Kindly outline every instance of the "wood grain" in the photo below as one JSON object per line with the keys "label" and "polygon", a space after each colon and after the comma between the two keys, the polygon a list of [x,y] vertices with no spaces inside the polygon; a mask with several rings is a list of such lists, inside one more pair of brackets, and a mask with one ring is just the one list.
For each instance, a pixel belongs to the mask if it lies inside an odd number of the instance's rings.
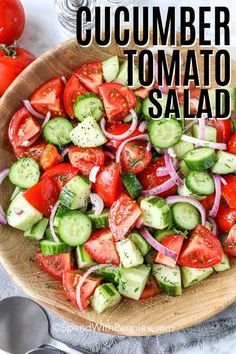
{"label": "wood grain", "polygon": [[[102,327],[98,330],[130,336],[151,335],[179,330],[191,326],[209,318],[224,309],[236,299],[236,287],[234,286],[236,273],[236,262],[232,261],[232,270],[214,275],[192,288],[183,291],[183,295],[175,298],[164,295],[159,296],[153,299],[139,302],[128,300],[122,301],[118,306],[99,315],[94,313],[90,308],[86,313],[81,313],[69,303],[59,282],[53,280],[37,267],[34,257],[36,243],[24,238],[22,233],[10,227],[0,226],[0,261],[11,276],[26,293],[49,310],[68,320],[80,325],[98,324]],[[103,60],[114,54],[123,55],[123,49],[113,44],[109,48],[101,49],[95,43],[89,48],[80,48],[74,40],[70,40],[49,51],[34,62],[18,77],[2,98],[0,102],[0,130],[1,134],[0,155],[0,168],[10,166],[14,159],[7,140],[7,129],[8,123],[15,111],[20,108],[22,99],[28,98],[35,89],[46,80],[57,75],[69,76],[75,68],[89,60],[98,58]],[[6,209],[13,188],[6,180],[1,187],[1,202]],[[194,49],[199,50],[196,44]]]}

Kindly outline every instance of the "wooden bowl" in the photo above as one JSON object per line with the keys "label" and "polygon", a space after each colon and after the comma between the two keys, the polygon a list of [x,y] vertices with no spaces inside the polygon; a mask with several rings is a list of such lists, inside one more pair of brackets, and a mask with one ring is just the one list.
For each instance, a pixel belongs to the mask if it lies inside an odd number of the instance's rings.
{"label": "wooden bowl", "polygon": [[[50,310],[58,315],[79,325],[100,325],[92,328],[114,334],[133,336],[151,335],[180,330],[203,321],[216,314],[232,303],[236,298],[236,287],[234,286],[236,273],[236,262],[233,262],[231,270],[213,275],[208,279],[195,286],[183,291],[183,296],[173,297],[161,295],[152,299],[140,301],[124,300],[116,307],[98,315],[91,309],[84,313],[80,313],[77,309],[73,307],[67,299],[60,283],[54,280],[38,268],[34,258],[36,244],[23,236],[21,232],[8,226],[0,227],[0,261],[12,277],[23,290],[36,301],[44,305],[46,309]],[[105,59],[114,54],[123,55],[123,49],[113,44],[109,48],[101,49],[95,43],[89,48],[80,48],[75,40],[70,40],[49,51],[34,62],[17,78],[2,98],[0,102],[0,128],[1,133],[0,158],[1,169],[11,165],[14,158],[7,140],[7,129],[8,123],[15,111],[21,107],[21,100],[29,97],[34,90],[46,80],[57,75],[69,76],[75,68],[89,60],[98,59]],[[9,198],[13,189],[9,182],[5,181],[1,187],[1,202],[6,209],[9,203]]]}

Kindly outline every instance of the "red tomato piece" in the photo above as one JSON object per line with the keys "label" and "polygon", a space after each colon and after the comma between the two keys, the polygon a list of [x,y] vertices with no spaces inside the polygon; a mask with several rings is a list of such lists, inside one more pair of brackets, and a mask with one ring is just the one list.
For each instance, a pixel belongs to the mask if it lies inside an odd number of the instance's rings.
{"label": "red tomato piece", "polygon": [[74,269],[75,265],[75,261],[72,252],[65,253],[56,255],[45,256],[40,252],[36,252],[36,259],[39,267],[45,272],[49,274],[55,279],[61,281],[62,281],[64,271],[68,271]]}
{"label": "red tomato piece", "polygon": [[159,286],[157,282],[153,276],[150,276],[150,277],[147,282],[145,287],[139,299],[140,300],[142,300],[154,297],[160,294],[161,291]]}
{"label": "red tomato piece", "polygon": [[96,181],[93,185],[93,190],[103,199],[104,203],[109,208],[118,197],[122,191],[123,187],[121,177],[120,178],[121,169],[120,165],[113,162],[108,165],[103,167],[99,172],[97,175]]}
{"label": "red tomato piece", "polygon": [[223,254],[222,249],[220,242],[207,228],[202,225],[198,225],[190,234],[188,238],[184,244],[181,252],[178,259],[177,263],[180,265],[195,268],[204,268],[213,266],[221,262]]}
{"label": "red tomato piece", "polygon": [[152,155],[151,151],[147,151],[147,143],[141,140],[136,140],[128,142],[124,147],[123,147],[120,158],[123,172],[133,172],[131,173],[137,174],[144,170],[148,165],[152,159]]}
{"label": "red tomato piece", "polygon": [[93,167],[96,166],[103,167],[105,158],[103,150],[99,148],[85,148],[73,146],[69,148],[69,159],[71,163],[74,167],[78,168],[79,172],[88,177]]}
{"label": "red tomato piece", "polygon": [[58,153],[57,148],[53,145],[49,144],[45,146],[45,147],[40,158],[40,166],[45,170],[49,168],[58,164],[63,161],[63,157]]}
{"label": "red tomato piece", "polygon": [[234,133],[233,133],[228,143],[227,150],[229,153],[236,154],[236,132]]}
{"label": "red tomato piece", "polygon": [[101,61],[94,61],[85,64],[80,67],[75,71],[74,75],[76,75],[81,83],[87,90],[96,93],[97,95],[99,91],[99,87],[103,82],[102,65]]}
{"label": "red tomato piece", "polygon": [[78,77],[74,75],[72,75],[70,79],[68,81],[65,87],[63,98],[64,104],[65,109],[67,113],[72,119],[75,118],[74,113],[74,105],[78,97],[88,92],[85,88],[79,81]]}
{"label": "red tomato piece", "polygon": [[227,205],[223,203],[221,203],[219,208],[218,213],[215,219],[218,226],[221,230],[223,232],[229,232],[236,222],[236,208],[231,208]]}
{"label": "red tomato piece", "polygon": [[[170,179],[170,176],[166,176],[160,177],[156,176],[156,172],[157,168],[166,166],[165,165],[164,158],[162,157],[155,160],[157,161],[152,162],[148,165],[146,169],[145,169],[140,173],[137,176],[144,190],[153,188],[162,184],[169,179]],[[160,197],[165,198],[172,195],[175,195],[177,191],[177,187],[175,186],[166,191],[157,195]]]}
{"label": "red tomato piece", "polygon": [[64,84],[61,77],[56,77],[49,80],[44,83],[38,88],[36,90],[32,95],[30,99],[30,102],[33,108],[38,112],[46,116],[46,115],[50,110],[52,117],[62,116],[65,116],[65,113],[63,105],[63,100]]}
{"label": "red tomato piece", "polygon": [[[177,259],[179,255],[183,244],[184,238],[184,236],[182,235],[169,235],[171,236],[167,236],[162,242],[163,245],[169,249],[177,254]],[[155,263],[158,263],[166,265],[174,268],[176,264],[177,261],[178,260],[174,260],[169,257],[158,252],[155,261]]]}
{"label": "red tomato piece", "polygon": [[[76,294],[76,292],[77,286],[82,275],[82,273],[78,270],[71,270],[63,273],[63,287],[69,300],[75,305],[77,305]],[[94,293],[95,289],[101,284],[102,279],[97,277],[89,276],[85,281],[82,286],[81,289],[81,304],[85,310],[88,306],[90,302],[90,298]]]}
{"label": "red tomato piece", "polygon": [[114,265],[119,265],[120,263],[119,256],[116,249],[115,244],[114,238],[110,230],[105,228],[94,230],[88,241],[83,245],[86,250],[89,254],[97,263],[101,264],[110,263]]}
{"label": "red tomato piece", "polygon": [[57,184],[60,191],[61,190],[65,184],[78,174],[78,168],[76,168],[69,163],[62,163],[48,169],[41,177],[41,179],[50,178],[51,178],[58,183]]}
{"label": "red tomato piece", "polygon": [[153,89],[157,89],[159,85],[155,84],[153,86],[149,87],[139,87],[136,91],[135,89],[134,94],[144,100],[146,98],[149,96],[149,92]]}
{"label": "red tomato piece", "polygon": [[229,118],[227,119],[219,119],[215,118],[217,119],[210,119],[208,123],[207,124],[216,128],[217,132],[217,142],[222,143],[228,143],[229,140],[232,133],[232,131],[231,122]]}
{"label": "red tomato piece", "polygon": [[234,257],[236,257],[236,225],[234,225],[231,229],[225,241],[224,240],[223,248],[224,252],[228,255]]}
{"label": "red tomato piece", "polygon": [[135,200],[134,200],[125,194],[123,192],[118,199],[112,204],[109,215],[109,226],[111,231],[114,236],[116,241],[123,239],[129,231],[134,225],[136,220],[137,220],[141,213],[141,211],[138,205]]}
{"label": "red tomato piece", "polygon": [[136,97],[133,92],[126,86],[116,83],[103,83],[99,88],[99,93],[102,98],[104,105],[107,118],[109,123],[120,121],[129,115],[131,109],[136,107]]}
{"label": "red tomato piece", "polygon": [[207,196],[199,202],[203,205],[203,206],[206,212],[208,213],[213,207],[214,202],[215,198],[215,193],[213,193]]}
{"label": "red tomato piece", "polygon": [[0,20],[0,43],[4,43],[10,45],[14,43],[20,37],[23,32],[25,24],[25,16],[24,9],[22,3],[18,0],[1,0],[0,5],[0,15],[1,13]]}
{"label": "red tomato piece", "polygon": [[[124,133],[130,128],[131,124],[129,123],[122,123],[118,124],[107,124],[106,129],[110,134],[116,135],[120,135]],[[107,146],[112,149],[115,150],[119,147],[122,142],[126,140],[126,139],[121,140],[109,139]],[[133,137],[141,134],[138,129],[139,128],[136,128],[133,133],[131,133],[129,137]]]}
{"label": "red tomato piece", "polygon": [[236,175],[227,175],[229,176],[225,176],[224,178],[227,183],[227,185],[222,184],[222,194],[227,203],[230,208],[236,208]]}
{"label": "red tomato piece", "polygon": [[44,215],[48,217],[50,216],[52,208],[58,199],[59,195],[59,189],[57,184],[53,179],[49,178],[45,178],[27,190],[24,194],[24,198],[36,209]]}
{"label": "red tomato piece", "polygon": [[14,153],[17,159],[23,157],[28,157],[32,158],[37,162],[39,162],[44,149],[46,145],[46,142],[42,139],[40,139],[33,145],[27,148],[22,147],[18,147],[14,148]]}

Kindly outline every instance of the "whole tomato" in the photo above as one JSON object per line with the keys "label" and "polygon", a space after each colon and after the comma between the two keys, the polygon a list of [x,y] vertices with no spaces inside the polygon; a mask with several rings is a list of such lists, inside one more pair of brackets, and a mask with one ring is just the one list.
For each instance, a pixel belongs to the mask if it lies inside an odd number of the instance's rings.
{"label": "whole tomato", "polygon": [[16,40],[20,37],[24,29],[25,23],[25,15],[23,6],[19,0],[1,0],[0,3],[0,44],[5,44],[10,45]]}
{"label": "whole tomato", "polygon": [[35,56],[31,53],[26,50],[21,48],[17,48],[13,46],[9,47],[5,45],[0,45],[0,96],[4,95],[3,94],[13,81],[31,62],[35,60]]}

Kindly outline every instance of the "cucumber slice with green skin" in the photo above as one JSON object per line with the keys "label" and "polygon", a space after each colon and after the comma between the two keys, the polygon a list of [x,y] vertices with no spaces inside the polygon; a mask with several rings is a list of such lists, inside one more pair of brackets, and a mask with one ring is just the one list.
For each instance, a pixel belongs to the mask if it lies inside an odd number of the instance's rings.
{"label": "cucumber slice with green skin", "polygon": [[10,201],[12,201],[20,192],[24,192],[24,189],[20,188],[21,187],[16,186],[11,196]]}
{"label": "cucumber slice with green skin", "polygon": [[188,168],[184,160],[181,160],[179,164],[179,172],[181,172],[185,178],[187,176],[190,170]]}
{"label": "cucumber slice with green skin", "polygon": [[183,231],[187,230],[191,230],[195,228],[200,222],[200,215],[197,209],[192,205],[188,203],[182,202],[180,202],[173,205],[172,208],[173,221],[177,229],[183,230]]}
{"label": "cucumber slice with green skin", "polygon": [[85,243],[89,238],[92,232],[92,224],[89,218],[84,214],[78,211],[71,211],[66,213],[65,213],[63,217],[61,219],[59,225],[59,233],[60,237],[67,245],[74,246],[79,246]]}
{"label": "cucumber slice with green skin", "polygon": [[58,228],[59,227],[59,223],[61,219],[65,212],[66,214],[66,212],[70,210],[62,204],[60,204],[58,208],[55,216],[54,219],[53,223],[54,227]]}
{"label": "cucumber slice with green skin", "polygon": [[60,117],[55,117],[57,118],[50,119],[43,129],[43,137],[45,141],[49,143],[60,147],[65,145],[71,142],[70,133],[73,129],[73,125],[66,118]]}
{"label": "cucumber slice with green skin", "polygon": [[[135,109],[136,114],[139,116],[141,115],[142,109],[142,102],[140,97],[136,97],[136,101],[137,101]],[[122,120],[126,123],[127,123],[131,122],[133,119],[133,118],[132,114],[130,114]]]}
{"label": "cucumber slice with green skin", "polygon": [[12,201],[8,209],[7,214],[7,220],[9,225],[15,228],[20,230],[25,231],[29,230],[32,226],[40,221],[43,217],[43,215],[36,209],[23,197],[23,193],[21,191]]}
{"label": "cucumber slice with green skin", "polygon": [[53,255],[60,254],[68,252],[72,250],[72,247],[68,245],[63,242],[58,242],[46,240],[42,240],[40,244],[41,252],[43,255]]}
{"label": "cucumber slice with green skin", "polygon": [[109,226],[108,219],[109,213],[109,209],[107,209],[105,208],[101,214],[97,216],[92,212],[88,212],[87,215],[90,219],[92,223],[93,228],[105,228]]}
{"label": "cucumber slice with green skin", "polygon": [[87,178],[82,175],[80,175],[71,179],[63,188],[59,196],[59,199],[64,206],[72,210],[84,208],[86,209],[88,204],[89,196],[91,188],[91,184]]}
{"label": "cucumber slice with green skin", "polygon": [[79,119],[78,120],[82,122],[85,118],[89,117],[93,117],[96,121],[99,121],[102,117],[104,113],[104,108],[102,102],[98,96],[96,94],[92,93],[86,93],[83,95],[79,96],[79,97],[75,103],[74,107],[74,111],[75,117]]}
{"label": "cucumber slice with green skin", "polygon": [[[149,113],[149,109],[152,108],[153,108],[154,112],[156,113],[157,110],[155,105],[150,101],[149,97],[148,97],[144,99],[142,106],[142,112],[146,120],[151,121],[153,120]],[[159,118],[164,118],[165,109],[167,101],[167,95],[163,94],[162,93],[162,97],[157,99],[159,103],[163,108],[162,112],[162,116]]]}
{"label": "cucumber slice with green skin", "polygon": [[123,85],[127,86],[131,89],[134,90],[138,89],[141,85],[139,81],[139,71],[138,66],[134,64],[133,71],[133,86],[128,86],[128,61],[124,61],[120,66],[120,70],[118,74],[118,75],[114,81],[114,82],[119,83]]}
{"label": "cucumber slice with green skin", "polygon": [[[54,241],[50,228],[51,227],[47,227],[45,231],[45,235],[44,233],[45,238],[49,241]],[[58,227],[54,227],[54,229],[56,236],[60,239]]]}
{"label": "cucumber slice with green skin", "polygon": [[189,190],[194,194],[200,195],[201,196],[205,196],[209,195],[213,193],[215,189],[215,186],[213,178],[208,172],[204,171],[191,171],[186,178],[186,185]]}
{"label": "cucumber slice with green skin", "polygon": [[180,141],[175,145],[173,146],[174,152],[177,158],[177,159],[182,160],[183,156],[189,151],[193,150],[194,149],[194,145],[192,143],[181,141]]}
{"label": "cucumber slice with green skin", "polygon": [[171,296],[177,296],[182,294],[181,276],[180,269],[178,265],[175,266],[175,268],[171,268],[165,265],[158,264],[154,264],[156,265],[153,265],[152,272],[156,279],[159,285],[163,290],[166,293]]}
{"label": "cucumber slice with green skin", "polygon": [[132,231],[128,236],[128,237],[135,245],[139,250],[141,252],[142,256],[145,256],[147,254],[151,247],[146,240],[142,237],[138,231]]}
{"label": "cucumber slice with green skin", "polygon": [[223,251],[223,256],[221,262],[218,264],[214,266],[213,265],[213,269],[217,272],[220,272],[231,269],[230,262],[228,255],[226,255]]}
{"label": "cucumber slice with green skin", "polygon": [[119,284],[120,278],[120,273],[119,269],[106,267],[103,267],[101,268],[95,272],[94,273],[95,275],[100,276],[107,282],[111,282],[112,283],[116,286],[120,285]]}
{"label": "cucumber slice with green skin", "polygon": [[119,287],[118,289],[120,294],[124,296],[132,299],[137,300],[139,299],[144,289],[148,279],[151,269],[150,265],[145,265],[144,264],[131,268],[125,269],[127,268],[122,268],[122,269],[120,273],[121,274],[120,278]]}
{"label": "cucumber slice with green skin", "polygon": [[[207,126],[206,124],[205,129],[205,137],[204,135],[203,140],[209,141],[212,142],[217,142],[217,132],[216,128],[215,128],[211,126]],[[199,125],[197,124],[196,123],[193,127],[193,135],[195,138],[199,138]]]}
{"label": "cucumber slice with green skin", "polygon": [[106,143],[107,139],[103,133],[100,127],[96,121],[93,117],[89,117],[85,119],[84,118],[83,122],[79,123],[77,127],[73,129],[70,133],[70,137],[72,142],[77,146],[82,147],[97,147],[102,145]]}
{"label": "cucumber slice with green skin", "polygon": [[196,194],[195,194],[189,189],[188,188],[186,184],[186,177],[183,181],[184,183],[177,188],[178,195],[182,196],[193,197],[198,200],[201,200],[205,198],[205,196],[200,196]]}
{"label": "cucumber slice with green skin", "polygon": [[165,238],[171,235],[174,235],[175,233],[175,231],[170,229],[165,229],[167,230],[155,230],[154,235],[155,239],[159,242],[161,243]]}
{"label": "cucumber slice with green skin", "polygon": [[157,197],[148,197],[146,198],[145,198],[141,201],[140,206],[142,213],[143,223],[144,225],[158,229],[164,229],[170,225],[172,221],[171,211],[165,200],[161,198]]}
{"label": "cucumber slice with green skin", "polygon": [[136,176],[132,173],[124,173],[122,176],[122,180],[127,191],[132,198],[135,199],[138,197],[142,190],[142,187]]}
{"label": "cucumber slice with green skin", "polygon": [[44,217],[44,218],[40,220],[37,224],[34,225],[28,230],[24,233],[24,236],[35,240],[39,240],[43,239],[48,223],[49,220],[48,219]]}
{"label": "cucumber slice with green skin", "polygon": [[119,68],[120,70],[119,64],[119,60],[118,56],[114,56],[105,61],[103,61],[102,66],[104,80],[107,82],[111,82],[115,80],[119,73]]}
{"label": "cucumber slice with green skin", "polygon": [[116,305],[121,301],[121,296],[112,283],[106,283],[97,287],[95,291],[93,296],[91,298],[91,304],[95,312],[100,313],[107,309]]}
{"label": "cucumber slice with green skin", "polygon": [[90,256],[82,245],[76,247],[76,257],[79,270],[80,269],[88,268],[93,266],[97,264],[96,263]]}
{"label": "cucumber slice with green skin", "polygon": [[190,170],[197,171],[203,171],[208,169],[212,167],[216,164],[217,160],[217,156],[216,155],[215,150],[207,147],[204,147],[196,149],[190,151],[184,155],[183,159]]}
{"label": "cucumber slice with green skin", "polygon": [[182,128],[176,119],[173,118],[169,119],[163,118],[159,120],[153,120],[149,123],[148,130],[149,137],[151,142],[153,146],[158,148],[165,149],[169,148],[173,146],[179,142],[182,135]]}
{"label": "cucumber slice with green skin", "polygon": [[223,151],[218,151],[217,156],[218,161],[216,163],[213,167],[212,170],[213,173],[220,174],[226,174],[235,173],[236,171],[236,155]]}
{"label": "cucumber slice with green skin", "polygon": [[182,281],[184,288],[186,288],[196,284],[197,283],[209,277],[213,272],[214,271],[212,267],[202,269],[192,268],[184,266],[182,266],[181,269]]}
{"label": "cucumber slice with green skin", "polygon": [[23,189],[27,189],[31,187],[37,183],[39,181],[40,177],[40,170],[39,166],[35,160],[31,158],[29,158],[23,157],[16,161],[11,167],[9,173],[9,178],[12,184],[13,184]]}
{"label": "cucumber slice with green skin", "polygon": [[127,238],[124,240],[120,241],[116,243],[116,248],[120,257],[121,262],[124,267],[127,268],[131,268],[142,264],[144,261],[143,257],[140,251],[136,246],[131,239]]}

